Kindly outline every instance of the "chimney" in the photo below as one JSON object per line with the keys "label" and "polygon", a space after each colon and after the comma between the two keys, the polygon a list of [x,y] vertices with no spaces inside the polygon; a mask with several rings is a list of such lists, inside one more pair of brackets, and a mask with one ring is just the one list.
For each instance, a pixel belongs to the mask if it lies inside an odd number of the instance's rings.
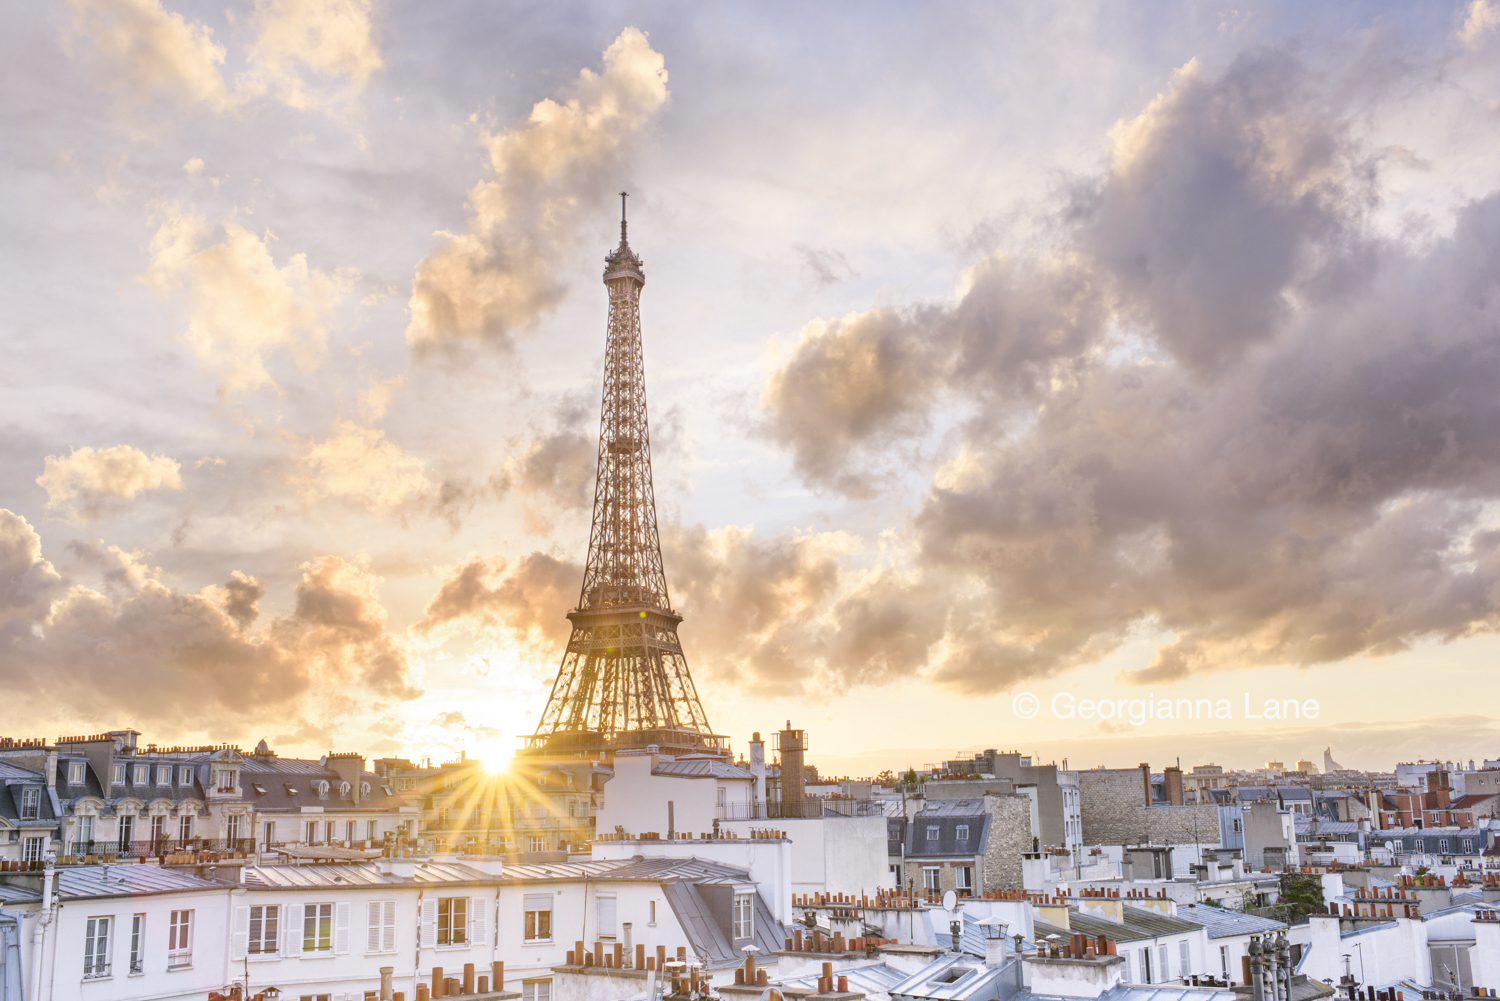
{"label": "chimney", "polygon": [[1142,762],[1138,766],[1142,776],[1144,797],[1144,806],[1148,808],[1152,806],[1151,774],[1149,763]]}
{"label": "chimney", "polygon": [[1032,994],[1037,996],[1048,995],[1092,1001],[1124,981],[1124,959],[1117,955],[1101,955],[1097,953],[1092,956],[1071,957],[1039,955],[1028,955],[1023,958],[1029,973],[1029,983]]}
{"label": "chimney", "polygon": [[1183,775],[1179,766],[1169,766],[1164,769],[1164,785],[1167,798],[1170,804],[1176,806],[1183,806]]}
{"label": "chimney", "polygon": [[805,783],[804,756],[807,745],[805,731],[792,728],[788,719],[786,728],[777,735],[781,762],[780,791],[782,817],[800,818],[805,814]]}
{"label": "chimney", "polygon": [[765,817],[764,806],[766,799],[766,778],[765,745],[758,731],[753,733],[749,746],[750,758],[750,770],[754,778],[753,794],[754,812],[757,817]]}

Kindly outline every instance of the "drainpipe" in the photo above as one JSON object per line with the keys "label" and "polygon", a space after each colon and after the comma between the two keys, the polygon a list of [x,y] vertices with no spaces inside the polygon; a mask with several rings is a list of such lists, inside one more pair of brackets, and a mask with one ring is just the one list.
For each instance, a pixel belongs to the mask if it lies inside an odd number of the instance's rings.
{"label": "drainpipe", "polygon": [[47,852],[45,856],[45,865],[42,884],[41,905],[32,937],[32,975],[33,985],[30,997],[37,999],[41,998],[43,945],[46,926],[51,923],[53,916],[53,883],[55,876],[55,852]]}

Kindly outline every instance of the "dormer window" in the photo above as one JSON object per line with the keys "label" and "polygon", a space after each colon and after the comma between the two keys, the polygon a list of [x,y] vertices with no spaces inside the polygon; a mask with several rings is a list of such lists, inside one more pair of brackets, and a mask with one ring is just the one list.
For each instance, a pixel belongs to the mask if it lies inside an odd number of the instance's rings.
{"label": "dormer window", "polygon": [[361,798],[368,798],[371,793],[371,784],[367,781],[361,783]]}
{"label": "dormer window", "polygon": [[179,769],[178,784],[184,786],[191,786],[193,782],[192,768],[184,766]]}
{"label": "dormer window", "polygon": [[956,839],[960,842],[966,842],[969,837],[969,826],[960,824],[956,826]]}
{"label": "dormer window", "polygon": [[926,827],[926,841],[935,841],[939,840],[940,827],[936,825],[931,825]]}
{"label": "dormer window", "polygon": [[340,783],[339,791],[341,799],[348,799],[350,794],[351,786],[347,781]]}
{"label": "dormer window", "polygon": [[132,780],[135,785],[140,786],[149,784],[149,766],[141,764],[134,767]]}
{"label": "dormer window", "polygon": [[34,820],[39,819],[40,805],[40,789],[32,788],[27,788],[22,791],[22,798],[20,820]]}
{"label": "dormer window", "polygon": [[214,785],[217,792],[222,793],[235,793],[236,779],[236,770],[231,768],[215,768],[214,773]]}
{"label": "dormer window", "polygon": [[252,783],[253,790],[259,795],[265,796],[267,793],[266,787],[259,783]]}
{"label": "dormer window", "polygon": [[327,781],[320,780],[315,783],[315,788],[320,799],[326,799],[328,795],[329,785]]}
{"label": "dormer window", "polygon": [[126,768],[124,764],[115,764],[112,768],[112,773],[111,778],[112,784],[119,785],[125,784],[126,778]]}
{"label": "dormer window", "polygon": [[172,768],[169,766],[158,766],[157,771],[156,785],[171,785]]}
{"label": "dormer window", "polygon": [[293,796],[297,796],[299,792],[297,788],[289,783],[285,783],[284,787],[289,795]]}
{"label": "dormer window", "polygon": [[78,785],[84,783],[85,771],[85,762],[70,762],[68,768],[68,783],[74,785]]}

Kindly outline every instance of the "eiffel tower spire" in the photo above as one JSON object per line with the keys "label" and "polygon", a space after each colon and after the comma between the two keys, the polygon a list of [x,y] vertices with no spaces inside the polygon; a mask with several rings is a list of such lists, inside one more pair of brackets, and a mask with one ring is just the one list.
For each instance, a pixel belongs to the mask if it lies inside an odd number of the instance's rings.
{"label": "eiffel tower spire", "polygon": [[529,738],[529,749],[550,754],[604,752],[655,745],[664,753],[723,752],[722,738],[712,734],[676,635],[681,616],[672,609],[662,563],[652,480],[639,307],[644,280],[642,261],[628,246],[623,191],[620,247],[605,258],[604,283],[608,289],[609,311],[596,487],[588,554],[578,607],[568,613],[573,630],[537,732]]}

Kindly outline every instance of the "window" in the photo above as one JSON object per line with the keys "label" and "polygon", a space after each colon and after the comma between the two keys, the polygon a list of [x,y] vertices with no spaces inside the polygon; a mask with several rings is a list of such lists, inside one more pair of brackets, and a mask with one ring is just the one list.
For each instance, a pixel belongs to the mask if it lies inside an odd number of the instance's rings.
{"label": "window", "polygon": [[264,823],[263,829],[264,833],[264,843],[268,846],[275,842],[275,823],[269,821]]}
{"label": "window", "polygon": [[956,839],[960,842],[966,842],[969,837],[969,829],[968,825],[957,825],[956,830]]}
{"label": "window", "polygon": [[171,912],[169,929],[168,968],[189,966],[191,962],[191,954],[192,910],[175,910]]}
{"label": "window", "polygon": [[356,840],[357,822],[353,820],[346,821],[346,832],[345,837],[347,842],[351,843]]}
{"label": "window", "polygon": [[439,825],[447,825],[449,818],[449,808],[445,806],[437,808],[437,821]]}
{"label": "window", "polygon": [[372,842],[378,840],[377,835],[377,821],[371,819],[366,822],[366,838]]}
{"label": "window", "polygon": [[157,814],[150,817],[151,837],[152,842],[159,842],[166,839],[165,823],[166,819],[163,815]]}
{"label": "window", "polygon": [[334,821],[327,821],[325,825],[325,843],[332,844],[335,840],[335,831],[336,829]]}
{"label": "window", "polygon": [[733,937],[737,940],[753,938],[753,893],[735,893],[733,900]]}
{"label": "window", "polygon": [[964,891],[972,891],[973,887],[973,867],[965,865],[956,867],[955,875],[956,879],[955,886],[957,890]]}
{"label": "window", "polygon": [[1473,850],[1473,840],[1468,838],[1462,839],[1462,850],[1466,853],[1471,853]]}
{"label": "window", "polygon": [[32,788],[22,790],[22,801],[20,819],[25,820],[32,820],[39,819],[40,807],[40,789]]}
{"label": "window", "polygon": [[305,840],[307,844],[312,844],[316,843],[317,825],[317,821],[306,821],[306,838]]}
{"label": "window", "polygon": [[156,784],[161,785],[171,785],[172,766],[158,766],[156,770]]}
{"label": "window", "polygon": [[1164,981],[1169,979],[1168,952],[1168,948],[1166,943],[1160,943],[1157,947],[1157,977],[1158,981]]}
{"label": "window", "polygon": [[531,835],[528,840],[529,842],[529,851],[534,852],[541,852],[546,850],[544,837],[537,835]]}
{"label": "window", "polygon": [[144,952],[145,939],[144,935],[145,913],[133,914],[130,947],[129,974],[138,974],[143,972]]}
{"label": "window", "polygon": [[135,766],[133,770],[132,781],[136,786],[145,785],[149,783],[149,766],[141,764]]}
{"label": "window", "polygon": [[453,788],[454,782],[454,777],[451,775],[443,775],[442,788],[445,790],[449,790]]}
{"label": "window", "polygon": [[86,926],[83,975],[85,979],[101,978],[110,976],[109,949],[110,917],[88,917]]}
{"label": "window", "polygon": [[467,940],[468,897],[440,897],[438,901],[438,913],[437,942],[438,946],[464,944]]}
{"label": "window", "polygon": [[320,994],[318,995],[301,995],[299,1001],[331,1001],[331,994]]}
{"label": "window", "polygon": [[654,927],[656,923],[656,909],[657,903],[654,899],[649,902],[649,924]]}
{"label": "window", "polygon": [[1142,982],[1148,984],[1155,982],[1153,975],[1150,950],[1149,948],[1144,948],[1139,951],[1139,968]]}
{"label": "window", "polygon": [[225,833],[228,839],[232,841],[238,841],[241,837],[242,817],[237,814],[230,814],[225,817],[226,829]]}
{"label": "window", "polygon": [[75,785],[84,783],[85,767],[85,762],[70,762],[68,769],[68,782]]}
{"label": "window", "polygon": [[193,781],[192,772],[191,767],[184,766],[179,768],[178,775],[178,785],[191,786]]}
{"label": "window", "polygon": [[1229,977],[1229,948],[1226,944],[1225,946],[1220,946],[1219,950],[1221,973],[1221,977],[1227,981]]}
{"label": "window", "polygon": [[935,841],[939,840],[939,827],[935,825],[926,826],[926,841]]}
{"label": "window", "polygon": [[1394,839],[1389,843],[1390,851],[1397,853],[1401,853],[1404,851],[1402,839]]}
{"label": "window", "polygon": [[23,840],[22,861],[31,862],[43,862],[45,837],[25,837]]}
{"label": "window", "polygon": [[1127,950],[1122,950],[1120,954],[1124,961],[1123,978],[1126,983],[1135,983],[1133,971],[1134,967],[1133,957],[1133,953]]}
{"label": "window", "polygon": [[940,889],[940,871],[938,867],[924,867],[922,871],[923,877],[923,888],[926,890],[935,891]]}
{"label": "window", "polygon": [[368,929],[366,951],[370,953],[387,952],[394,952],[396,948],[395,936],[396,932],[396,900],[385,900],[383,901],[368,901],[367,906],[367,919]]}
{"label": "window", "polygon": [[193,839],[193,814],[184,814],[179,817],[179,841],[187,842]]}
{"label": "window", "polygon": [[612,938],[616,935],[617,921],[617,900],[614,894],[598,894],[596,898],[596,934],[600,937],[608,937]]}
{"label": "window", "polygon": [[1423,852],[1425,848],[1423,839],[1419,838],[1413,839],[1413,852]]}
{"label": "window", "polygon": [[274,905],[263,906],[258,905],[249,907],[249,934],[247,950],[250,955],[274,955],[278,953],[279,933],[279,907]]}
{"label": "window", "polygon": [[94,841],[94,826],[95,820],[94,815],[80,815],[77,819],[77,842],[88,843]]}
{"label": "window", "polygon": [[120,816],[118,823],[118,829],[119,833],[118,840],[122,846],[128,845],[133,839],[133,833],[135,816],[131,814],[125,814]]}
{"label": "window", "polygon": [[304,905],[303,940],[303,952],[331,952],[333,947],[333,903],[310,903]]}
{"label": "window", "polygon": [[1191,964],[1190,959],[1190,949],[1188,940],[1184,939],[1179,942],[1179,977],[1185,979],[1189,977]]}
{"label": "window", "polygon": [[[716,789],[716,806],[723,808],[726,804],[726,789],[721,786]],[[570,814],[572,805],[570,801]]]}
{"label": "window", "polygon": [[125,784],[125,766],[122,764],[115,764],[112,768],[111,780],[113,784]]}
{"label": "window", "polygon": [[1449,850],[1449,839],[1443,838],[1439,840],[1439,847],[1438,849],[1440,853],[1447,853]]}
{"label": "window", "polygon": [[522,988],[522,1001],[551,1001],[551,988],[552,984],[550,980],[523,981]]}
{"label": "window", "polygon": [[[551,921],[553,897],[549,894],[527,894],[524,898],[524,936],[527,941],[545,941],[552,939]],[[652,905],[654,911],[654,901]]]}

